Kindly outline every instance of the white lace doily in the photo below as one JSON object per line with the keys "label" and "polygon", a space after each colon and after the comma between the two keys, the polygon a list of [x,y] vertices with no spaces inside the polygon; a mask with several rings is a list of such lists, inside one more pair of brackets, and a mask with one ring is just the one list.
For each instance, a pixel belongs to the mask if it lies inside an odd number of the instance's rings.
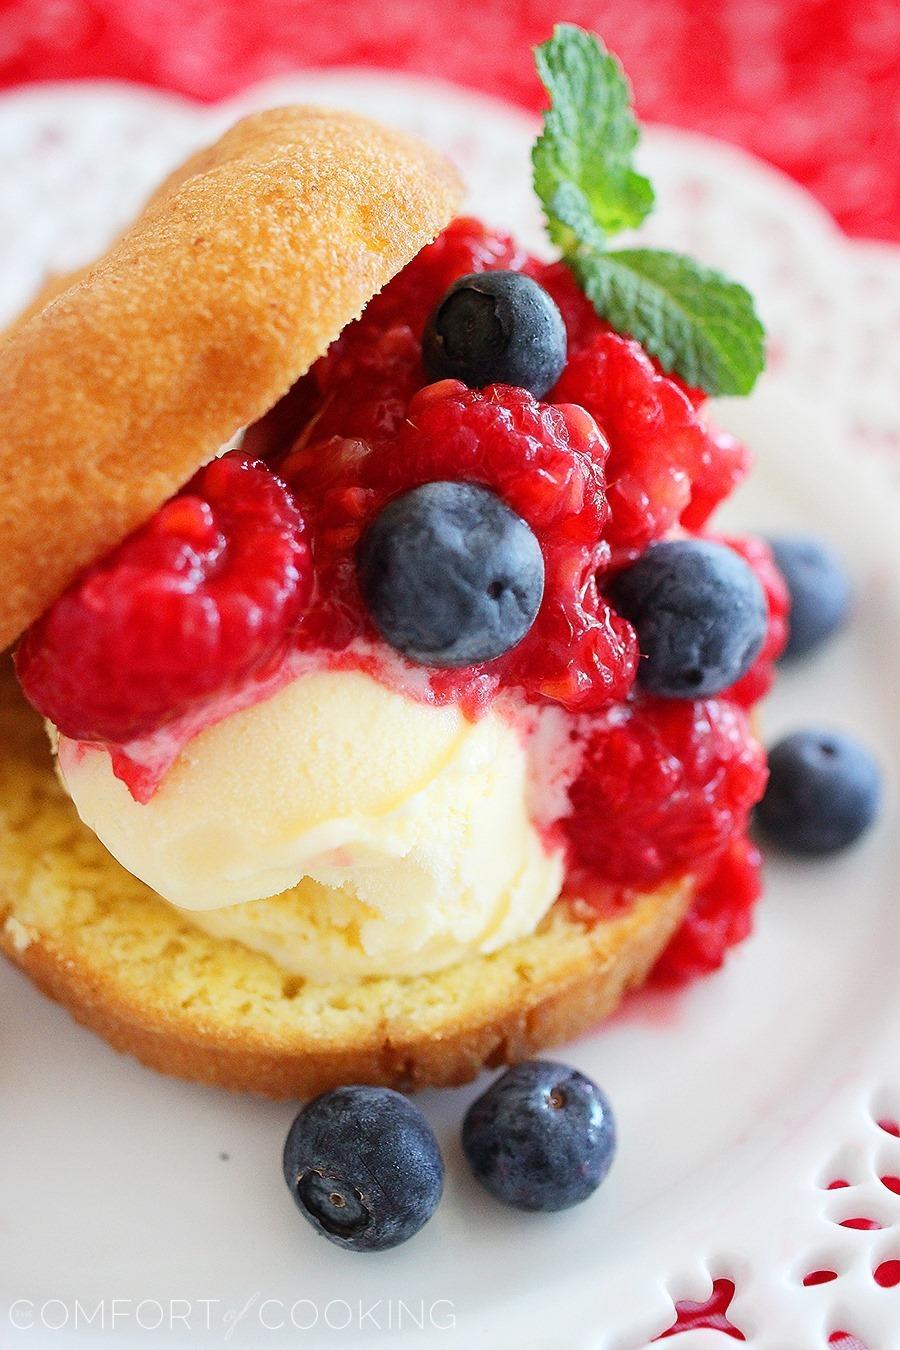
{"label": "white lace doily", "polygon": [[[900,895],[890,793],[888,818],[862,848],[835,863],[774,866],[757,933],[717,976],[676,997],[642,995],[601,1033],[563,1052],[606,1084],[618,1108],[622,1146],[615,1171],[598,1198],[571,1214],[540,1220],[498,1212],[467,1182],[454,1138],[472,1088],[423,1098],[448,1153],[448,1187],[442,1211],[415,1242],[385,1258],[354,1261],[297,1231],[278,1178],[278,1148],[292,1111],[165,1081],[111,1054],[7,970],[0,974],[4,1019],[0,1178],[0,1299],[213,1298],[223,1303],[221,1323],[164,1343],[253,1346],[384,1343],[371,1324],[338,1333],[260,1330],[259,1299],[398,1299],[453,1302],[455,1329],[390,1333],[390,1344],[569,1350],[638,1350],[672,1323],[675,1301],[708,1299],[713,1279],[735,1284],[727,1316],[757,1350],[821,1350],[835,1331],[851,1332],[870,1350],[900,1347],[900,1193],[900,1012]],[[728,268],[757,293],[772,340],[772,371],[750,402],[723,407],[723,419],[758,445],[761,465],[738,515],[763,527],[802,521],[832,533],[851,560],[862,602],[853,631],[820,660],[786,678],[767,715],[774,731],[815,718],[854,728],[896,762],[900,573],[896,544],[900,515],[900,250],[846,241],[802,189],[735,149],[689,134],[653,127],[642,152],[661,201],[648,235]],[[167,96],[115,84],[36,86],[0,99],[0,319],[26,302],[44,274],[86,261],[125,222],[164,171],[251,106],[301,100],[358,108],[417,131],[456,159],[471,186],[473,209],[540,246],[540,221],[527,182],[532,119],[477,95],[413,79],[348,72],[292,78],[253,90],[227,106],[202,109]],[[18,1332],[1,1322],[0,1345],[132,1344],[92,1329]],[[736,1342],[724,1331],[704,1330],[673,1338],[677,1350],[724,1350]]]}

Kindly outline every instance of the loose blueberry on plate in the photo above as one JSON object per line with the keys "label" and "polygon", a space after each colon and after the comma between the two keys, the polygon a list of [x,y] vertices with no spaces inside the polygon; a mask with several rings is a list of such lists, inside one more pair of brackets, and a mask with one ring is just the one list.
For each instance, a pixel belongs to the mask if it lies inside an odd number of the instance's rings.
{"label": "loose blueberry on plate", "polygon": [[827,730],[815,729],[798,731],[777,743],[769,755],[770,782],[756,812],[759,824],[771,840],[789,852],[814,855],[835,853],[854,843],[875,820],[880,803],[881,783],[878,767],[869,751],[849,735]]}
{"label": "loose blueberry on plate", "polygon": [[389,1089],[366,1086],[347,1086],[328,1092],[308,1103],[295,1118],[285,1142],[283,1165],[285,1180],[301,1213],[326,1239],[353,1251],[377,1251],[397,1246],[412,1237],[433,1215],[442,1195],[444,1168],[437,1142],[423,1114],[403,1095]]}
{"label": "loose blueberry on plate", "polygon": [[534,1060],[517,1065],[505,1072],[469,1109],[463,1123],[462,1146],[475,1177],[499,1200],[526,1211],[554,1211],[566,1209],[587,1199],[605,1179],[614,1157],[616,1138],[614,1119],[607,1097],[592,1080],[571,1067],[556,1062]]}
{"label": "loose blueberry on plate", "polygon": [[439,667],[462,667],[492,660],[515,646],[528,632],[538,612],[543,594],[544,566],[540,546],[529,526],[489,489],[470,483],[434,482],[417,487],[390,502],[374,520],[361,540],[358,556],[359,583],[373,621],[386,641],[415,663]]}
{"label": "loose blueberry on plate", "polygon": [[749,670],[764,643],[768,616],[763,587],[747,563],[731,549],[713,541],[686,539],[653,544],[641,558],[617,576],[611,592],[618,611],[635,626],[642,658],[637,679],[647,692],[663,697],[696,699],[715,695],[733,684]]}
{"label": "loose blueberry on plate", "polygon": [[474,389],[497,383],[522,387],[541,399],[559,379],[566,361],[566,330],[559,309],[546,291],[530,277],[518,272],[500,270],[463,276],[450,287],[432,315],[423,338],[423,360],[430,380],[457,379]]}
{"label": "loose blueberry on plate", "polygon": [[811,535],[785,535],[769,539],[775,561],[787,584],[790,596],[789,637],[782,657],[791,658],[805,655],[821,645],[844,624],[849,611],[851,602],[851,585],[841,561],[823,541]]}

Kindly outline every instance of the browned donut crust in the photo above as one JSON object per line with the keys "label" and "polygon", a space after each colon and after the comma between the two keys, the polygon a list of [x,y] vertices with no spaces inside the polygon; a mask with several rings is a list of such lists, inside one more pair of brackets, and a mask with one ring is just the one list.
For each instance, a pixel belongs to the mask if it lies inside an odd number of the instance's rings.
{"label": "browned donut crust", "polygon": [[415,139],[353,114],[290,106],[258,113],[238,123],[216,145],[197,154],[163,184],[132,228],[96,264],[63,283],[52,282],[46,305],[10,331],[0,346],[0,650],[13,641],[83,568],[148,517],[238,430],[268,410],[388,280],[449,222],[463,195],[457,174],[443,158]]}
{"label": "browned donut crust", "polygon": [[0,947],[43,991],[66,1006],[77,1020],[155,1069],[205,1083],[277,1097],[304,1097],[345,1082],[369,1082],[407,1088],[461,1083],[485,1067],[514,1061],[598,1024],[615,1008],[626,990],[641,983],[682,918],[691,897],[691,885],[685,881],[640,897],[625,916],[604,922],[559,902],[534,935],[434,974],[399,979],[375,978],[347,985],[315,985],[287,975],[269,958],[201,931],[118,865],[79,819],[54,775],[43,729],[8,675],[0,681]]}

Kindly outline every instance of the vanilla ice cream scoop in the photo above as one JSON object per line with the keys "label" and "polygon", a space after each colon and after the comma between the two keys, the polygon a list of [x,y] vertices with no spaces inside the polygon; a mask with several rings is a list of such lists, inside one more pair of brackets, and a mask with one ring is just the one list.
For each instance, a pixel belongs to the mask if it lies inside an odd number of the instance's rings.
{"label": "vanilla ice cream scoop", "polygon": [[392,690],[362,672],[317,670],[301,674],[273,695],[203,730],[186,745],[149,802],[139,805],[114,773],[106,750],[59,739],[59,764],[66,786],[82,818],[121,863],[204,929],[268,953],[287,970],[315,981],[438,969],[476,951],[489,951],[532,931],[561,890],[562,852],[546,848],[531,818],[527,739],[495,710],[472,722],[456,707],[435,708]]}

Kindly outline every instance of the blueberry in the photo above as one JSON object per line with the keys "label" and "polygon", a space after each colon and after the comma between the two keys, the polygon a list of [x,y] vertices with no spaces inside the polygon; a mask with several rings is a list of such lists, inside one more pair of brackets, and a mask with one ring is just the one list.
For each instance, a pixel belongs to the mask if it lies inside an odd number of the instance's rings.
{"label": "blueberry", "polygon": [[361,541],[358,557],[359,583],[373,620],[386,641],[414,662],[428,666],[461,667],[492,660],[517,644],[531,628],[543,596],[544,568],[540,546],[528,525],[488,489],[471,483],[435,482],[420,486],[391,501],[374,520]]}
{"label": "blueberry", "polygon": [[450,287],[431,316],[423,339],[423,359],[430,380],[456,378],[474,389],[498,382],[527,389],[537,398],[542,398],[557,381],[566,362],[566,331],[559,309],[546,291],[530,277],[516,271],[495,271],[463,276]]}
{"label": "blueberry", "polygon": [[823,541],[808,535],[784,535],[769,540],[776,563],[786,582],[790,596],[789,637],[784,653],[786,658],[803,656],[822,644],[844,624],[850,608],[851,589],[848,577],[840,561]]}
{"label": "blueberry", "polygon": [[463,1150],[476,1178],[499,1200],[525,1211],[561,1211],[585,1200],[596,1190],[609,1171],[615,1151],[616,1133],[611,1107],[604,1093],[591,1079],[565,1064],[535,1060],[516,1065],[501,1076],[470,1108],[464,1120],[462,1136]]}
{"label": "blueberry", "polygon": [[767,629],[768,609],[762,586],[750,566],[729,547],[709,541],[686,539],[657,543],[615,579],[611,594],[618,611],[636,627],[641,655],[637,680],[647,692],[663,697],[693,699],[714,695],[729,687],[749,669],[761,649]]}
{"label": "blueberry", "polygon": [[421,1112],[406,1097],[389,1089],[366,1086],[345,1086],[319,1096],[300,1111],[288,1132],[282,1161],[285,1179],[299,1210],[318,1232],[341,1247],[356,1251],[386,1250],[411,1238],[432,1216],[442,1196],[444,1165],[433,1133]]}
{"label": "blueberry", "polygon": [[787,851],[804,854],[829,854],[842,850],[856,841],[874,821],[880,805],[881,787],[879,769],[869,751],[850,736],[830,730],[812,729],[796,732],[777,743],[769,754],[769,783],[755,814],[760,825],[769,838]]}

